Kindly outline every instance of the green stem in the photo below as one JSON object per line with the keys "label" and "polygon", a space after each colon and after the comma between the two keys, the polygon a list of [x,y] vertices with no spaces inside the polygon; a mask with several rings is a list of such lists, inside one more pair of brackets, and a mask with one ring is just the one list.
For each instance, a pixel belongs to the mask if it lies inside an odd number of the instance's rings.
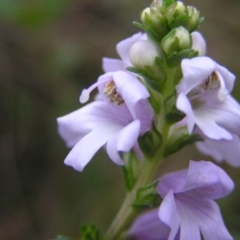
{"label": "green stem", "polygon": [[120,209],[112,223],[107,231],[105,236],[106,240],[116,240],[120,239],[122,232],[127,229],[130,223],[131,223],[138,213],[137,209],[133,208],[132,206],[136,198],[137,191],[142,187],[148,185],[152,180],[156,172],[164,159],[164,150],[166,146],[166,142],[169,134],[170,125],[165,122],[165,114],[166,116],[165,107],[165,98],[171,95],[173,90],[174,84],[174,80],[176,73],[177,68],[171,68],[168,72],[168,85],[165,89],[164,95],[159,95],[161,103],[160,112],[158,118],[156,122],[156,126],[158,130],[162,135],[162,143],[156,153],[154,157],[150,159],[146,159],[143,164],[137,180],[132,190],[128,192],[124,200]]}
{"label": "green stem", "polygon": [[[138,213],[138,211],[134,208],[132,206],[136,198],[136,194],[139,189],[144,186],[145,186],[151,182],[154,176],[160,165],[163,161],[164,160],[163,155],[163,150],[165,147],[165,143],[163,142],[161,146],[155,155],[156,156],[152,159],[146,159],[142,166],[138,179],[133,189],[129,192],[128,192],[120,209],[112,223],[107,231],[106,235],[105,236],[107,240],[115,240],[119,239],[121,234],[128,226],[131,221],[135,218]],[[164,130],[165,139],[166,139],[169,131],[169,126],[165,126],[167,127]]]}

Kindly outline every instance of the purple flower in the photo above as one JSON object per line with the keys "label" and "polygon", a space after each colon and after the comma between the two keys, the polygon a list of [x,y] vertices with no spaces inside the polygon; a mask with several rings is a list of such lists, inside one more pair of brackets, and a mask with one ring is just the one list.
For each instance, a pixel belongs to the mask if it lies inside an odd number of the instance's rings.
{"label": "purple flower", "polygon": [[188,131],[192,133],[195,123],[207,137],[218,140],[221,139],[225,139],[232,140],[232,135],[231,133],[239,135],[240,133],[240,107],[230,95],[228,95],[232,90],[235,78],[227,69],[219,65],[209,58],[207,57],[198,57],[191,59],[184,59],[181,64],[182,68],[183,77],[177,87],[178,96],[177,101],[177,108],[186,114],[187,118]]}
{"label": "purple flower", "polygon": [[141,40],[145,40],[147,39],[146,35],[140,32],[128,38],[123,40],[117,44],[116,49],[121,59],[116,59],[108,58],[104,57],[102,60],[102,66],[104,71],[107,72],[113,72],[121,70],[124,71],[126,70],[126,67],[132,66],[132,65],[129,58],[130,50],[133,44]]}
{"label": "purple flower", "polygon": [[232,139],[230,140],[220,139],[222,140],[216,140],[208,138],[198,129],[197,129],[193,131],[203,137],[203,141],[201,142],[197,142],[196,145],[199,151],[206,155],[210,156],[218,162],[222,162],[225,161],[229,164],[234,167],[240,167],[240,140],[238,135],[232,134]]}
{"label": "purple flower", "polygon": [[[130,236],[136,237],[136,240],[155,240],[159,239],[164,240],[200,240],[202,235],[205,240],[231,240],[233,239],[225,227],[218,205],[212,200],[221,198],[227,195],[233,190],[234,184],[227,174],[222,169],[210,162],[202,161],[198,162],[190,161],[189,169],[184,170],[164,175],[160,180],[158,187],[158,191],[163,200],[158,212],[158,220],[156,216],[156,210],[145,214],[139,217],[133,225],[129,232]],[[140,238],[145,234],[147,234],[145,238]],[[145,229],[142,227],[146,224]]]}
{"label": "purple flower", "polygon": [[153,112],[148,102],[149,93],[146,89],[134,76],[122,71],[113,73],[107,73],[98,78],[98,82],[88,89],[84,91],[80,99],[84,102],[88,99],[90,92],[96,87],[98,87],[101,100],[96,101],[87,105],[80,109],[57,119],[59,132],[61,136],[65,141],[68,146],[73,148],[65,159],[65,164],[74,167],[77,171],[82,171],[83,169],[93,156],[102,146],[106,144],[106,149],[109,156],[114,162],[121,165],[124,164],[118,152],[128,152],[133,148],[138,149],[137,141],[138,137],[151,129],[153,116]]}

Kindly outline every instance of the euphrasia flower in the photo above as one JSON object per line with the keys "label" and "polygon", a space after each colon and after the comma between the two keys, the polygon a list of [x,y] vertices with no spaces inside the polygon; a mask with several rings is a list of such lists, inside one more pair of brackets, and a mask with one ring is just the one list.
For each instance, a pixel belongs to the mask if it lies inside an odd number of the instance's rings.
{"label": "euphrasia flower", "polygon": [[151,211],[139,217],[130,229],[129,234],[137,240],[200,240],[202,235],[205,240],[231,240],[233,239],[225,227],[218,205],[212,200],[221,198],[227,195],[233,190],[234,184],[227,174],[222,169],[210,162],[202,161],[198,162],[190,161],[189,168],[181,171],[164,175],[160,180],[157,188],[159,193],[163,200],[160,206],[159,210]]}
{"label": "euphrasia flower", "polygon": [[134,148],[138,148],[137,141],[138,137],[151,129],[153,113],[147,99],[149,94],[145,87],[132,75],[122,71],[103,74],[100,78],[99,76],[98,82],[93,85],[88,89],[83,91],[80,100],[82,103],[87,101],[90,93],[94,88],[98,87],[101,100],[89,104],[78,110],[57,119],[59,132],[62,137],[68,146],[73,148],[65,159],[65,164],[73,167],[81,172],[93,156],[102,146],[106,144],[106,149],[109,156],[114,162],[121,165],[124,164],[119,152],[127,152]]}
{"label": "euphrasia flower", "polygon": [[135,34],[132,36],[119,42],[116,47],[117,52],[121,59],[116,59],[108,58],[104,57],[102,60],[102,66],[104,71],[107,72],[113,72],[121,70],[124,71],[126,70],[126,67],[132,66],[132,65],[129,58],[130,49],[134,43],[135,43],[141,40],[145,40],[147,35],[140,32],[136,34]]}
{"label": "euphrasia flower", "polygon": [[178,96],[176,105],[178,109],[186,114],[187,118],[187,123],[189,132],[192,133],[195,123],[208,138],[219,140],[220,139],[225,139],[232,140],[232,133],[238,135],[240,130],[240,108],[229,94],[232,90],[235,78],[236,77],[225,68],[217,64],[211,59],[207,57],[198,57],[191,59],[184,59],[181,64],[183,77],[177,87]]}

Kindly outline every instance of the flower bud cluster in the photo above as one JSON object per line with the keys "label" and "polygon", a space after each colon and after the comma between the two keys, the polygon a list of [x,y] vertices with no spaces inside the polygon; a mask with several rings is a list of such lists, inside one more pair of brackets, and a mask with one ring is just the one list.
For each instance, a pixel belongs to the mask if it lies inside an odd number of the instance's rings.
{"label": "flower bud cluster", "polygon": [[200,24],[202,22],[203,18],[200,17],[200,13],[196,8],[191,6],[187,6],[183,3],[179,1],[173,3],[169,5],[162,4],[167,1],[159,1],[161,2],[154,1],[151,7],[146,8],[141,14],[141,20],[143,25],[143,29],[148,33],[149,37],[158,43],[161,43],[162,50],[167,56],[171,56],[175,52],[177,53],[183,50],[191,49],[192,45],[191,34]]}

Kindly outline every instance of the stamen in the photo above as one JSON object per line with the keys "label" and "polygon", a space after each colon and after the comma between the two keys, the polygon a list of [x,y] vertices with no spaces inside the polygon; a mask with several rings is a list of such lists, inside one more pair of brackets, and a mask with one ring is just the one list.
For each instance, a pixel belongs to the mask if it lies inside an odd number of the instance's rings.
{"label": "stamen", "polygon": [[118,105],[120,105],[124,103],[124,101],[122,97],[117,91],[117,89],[114,82],[112,81],[111,81],[107,83],[104,88],[104,92],[106,96],[110,101],[110,102],[115,103]]}
{"label": "stamen", "polygon": [[205,91],[212,90],[218,87],[219,83],[219,79],[217,74],[218,73],[214,72],[207,78],[206,82],[201,85],[201,86]]}

